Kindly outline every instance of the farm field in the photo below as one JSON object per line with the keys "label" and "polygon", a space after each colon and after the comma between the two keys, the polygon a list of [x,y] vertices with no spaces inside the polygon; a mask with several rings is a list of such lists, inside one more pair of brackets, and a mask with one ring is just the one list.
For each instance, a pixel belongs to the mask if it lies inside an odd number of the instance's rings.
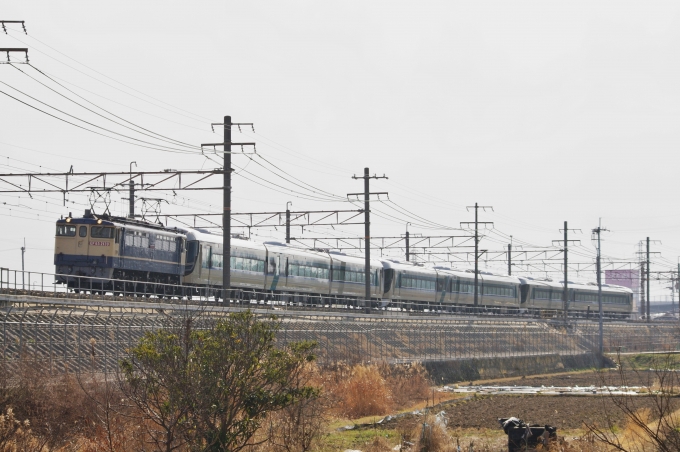
{"label": "farm field", "polygon": [[[587,431],[584,424],[602,424],[606,413],[615,426],[615,430],[624,431],[627,423],[624,413],[618,410],[608,395],[471,395],[455,394],[459,396],[436,404],[429,415],[422,413],[425,404],[421,403],[401,412],[415,412],[372,426],[365,425],[380,420],[381,415],[354,420],[358,424],[365,424],[352,430],[339,431],[349,423],[345,421],[335,422],[319,446],[319,451],[346,450],[377,451],[395,450],[402,438],[413,443],[424,422],[437,422],[433,415],[440,413],[446,421],[447,445],[439,450],[455,450],[459,444],[465,451],[472,442],[474,450],[507,451],[507,437],[499,426],[497,418],[515,416],[533,424],[549,424],[558,428],[558,433],[567,443],[585,450],[598,450],[595,445],[588,446]],[[473,384],[513,386],[600,386],[604,383],[620,385],[620,374],[613,370],[601,372],[589,370],[548,375],[530,376],[523,378],[474,381]],[[627,371],[624,375],[629,385],[645,386],[656,383],[654,373],[646,371]],[[643,395],[635,400],[640,409],[651,408],[655,400]],[[447,398],[454,394],[446,393]]]}

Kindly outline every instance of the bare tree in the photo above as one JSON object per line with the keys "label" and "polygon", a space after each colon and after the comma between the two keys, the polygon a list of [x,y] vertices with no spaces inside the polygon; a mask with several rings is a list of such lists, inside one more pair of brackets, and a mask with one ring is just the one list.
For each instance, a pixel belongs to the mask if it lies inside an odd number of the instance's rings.
{"label": "bare tree", "polygon": [[[665,452],[677,452],[680,448],[680,419],[676,413],[680,407],[677,391],[680,387],[680,379],[677,372],[673,370],[674,362],[672,354],[660,355],[652,361],[652,370],[644,372],[631,368],[617,356],[618,368],[614,379],[606,379],[605,374],[601,374],[602,385],[608,388],[607,398],[612,401],[616,409],[622,412],[627,423],[627,427],[624,432],[620,432],[610,411],[604,408],[604,425],[591,424],[586,426],[591,434],[600,441],[620,451],[636,451],[653,450]],[[634,395],[626,391],[618,391],[611,389],[611,385],[619,386],[623,389],[632,386],[631,377],[635,378],[635,384],[642,386],[642,395]]]}
{"label": "bare tree", "polygon": [[[311,397],[302,399],[295,403],[286,407],[279,411],[271,414],[270,418],[269,439],[267,446],[268,450],[277,450],[289,452],[305,452],[311,450],[314,443],[319,437],[328,420],[328,412],[331,402],[328,394],[319,392]],[[318,387],[321,383],[317,367],[310,362],[295,378],[290,386],[300,388],[309,386]]]}

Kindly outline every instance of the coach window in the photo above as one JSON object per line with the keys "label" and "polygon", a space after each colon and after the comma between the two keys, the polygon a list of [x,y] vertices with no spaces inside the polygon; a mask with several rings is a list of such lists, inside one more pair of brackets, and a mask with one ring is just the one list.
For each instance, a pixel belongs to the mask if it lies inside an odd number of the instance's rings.
{"label": "coach window", "polygon": [[[91,237],[96,238],[114,238],[114,229],[110,227],[92,226],[91,231]],[[80,234],[82,236],[82,228]]]}
{"label": "coach window", "polygon": [[86,237],[87,235],[87,226],[80,226],[79,229],[79,236],[82,237]]}
{"label": "coach window", "polygon": [[223,255],[219,254],[212,254],[212,259],[211,257],[212,264],[212,268],[223,268]]}

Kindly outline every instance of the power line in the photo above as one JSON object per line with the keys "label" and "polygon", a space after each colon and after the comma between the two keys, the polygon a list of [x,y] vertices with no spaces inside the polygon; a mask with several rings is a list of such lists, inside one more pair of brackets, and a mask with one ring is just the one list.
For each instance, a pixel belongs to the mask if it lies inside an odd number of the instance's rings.
{"label": "power line", "polygon": [[[73,61],[92,71],[129,89],[173,108],[203,119],[209,119],[207,118],[187,111],[155,98],[110,77],[78,61],[58,50],[41,41],[33,35],[29,35],[29,38],[33,39],[39,42],[43,45]],[[202,121],[171,110],[167,108],[144,99],[129,93],[117,87],[98,79],[95,77],[71,66],[58,59],[53,57],[42,51],[34,48],[34,50],[76,71],[101,83],[135,98],[178,115],[186,117],[195,121]],[[13,39],[26,45],[26,43],[13,35],[10,35]]]}
{"label": "power line", "polygon": [[[60,113],[91,126],[119,136],[146,144],[158,146],[157,150],[181,153],[198,153],[201,148],[195,147],[195,152],[171,147],[150,142],[137,138],[126,135],[90,122],[77,117],[31,96],[16,88],[4,82],[0,81],[4,85],[39,103],[48,107]],[[43,111],[4,92],[0,91],[1,92],[39,111],[47,114],[58,119],[62,119]],[[109,138],[114,138],[106,135],[100,134]],[[93,132],[89,129],[81,127],[88,131]],[[75,124],[65,121],[73,125]]]}
{"label": "power line", "polygon": [[[21,103],[42,113],[66,123],[95,134],[111,139],[144,148],[162,151],[166,152],[183,153],[188,153],[188,151],[180,150],[172,150],[142,145],[113,137],[107,135],[87,128],[64,119],[45,111],[38,108],[9,94],[5,92],[0,90],[0,93],[5,95]],[[142,141],[141,139],[136,141]],[[5,83],[0,81],[0,83]]]}
{"label": "power line", "polygon": [[28,66],[32,68],[42,75],[61,87],[79,98],[112,116],[125,122],[143,131],[143,133],[131,127],[109,118],[73,100],[38,80],[13,64],[11,66],[18,70],[23,74],[51,91],[84,109],[102,118],[140,134],[154,138],[157,136],[162,141],[193,149],[197,149],[197,147],[152,131],[125,119],[97,105],[85,98],[79,95],[50,77],[39,69],[29,63]]}

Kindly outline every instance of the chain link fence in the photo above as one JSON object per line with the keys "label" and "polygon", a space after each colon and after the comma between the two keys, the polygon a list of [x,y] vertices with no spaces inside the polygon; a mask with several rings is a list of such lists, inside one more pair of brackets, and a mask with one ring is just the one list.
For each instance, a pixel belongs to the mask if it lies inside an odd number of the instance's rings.
{"label": "chain link fence", "polygon": [[[598,328],[596,323],[583,321],[565,325],[555,322],[534,319],[512,320],[486,320],[457,318],[409,317],[398,318],[376,315],[328,315],[279,311],[275,314],[280,325],[277,340],[281,345],[305,339],[318,342],[318,359],[321,364],[371,362],[400,363],[418,361],[445,361],[490,358],[507,358],[549,355],[581,355],[594,353],[598,343]],[[37,360],[53,371],[84,371],[112,372],[117,370],[120,358],[147,332],[176,325],[187,315],[192,316],[194,328],[208,327],[211,322],[228,314],[228,308],[190,306],[166,308],[157,307],[151,308],[128,306],[112,307],[85,305],[39,305],[19,304],[0,309],[2,325],[2,354],[5,365],[10,365],[22,358]],[[676,324],[640,324],[606,323],[604,330],[605,352],[664,352],[677,350],[680,342],[680,330]],[[255,309],[263,319],[271,318],[272,311]]]}

